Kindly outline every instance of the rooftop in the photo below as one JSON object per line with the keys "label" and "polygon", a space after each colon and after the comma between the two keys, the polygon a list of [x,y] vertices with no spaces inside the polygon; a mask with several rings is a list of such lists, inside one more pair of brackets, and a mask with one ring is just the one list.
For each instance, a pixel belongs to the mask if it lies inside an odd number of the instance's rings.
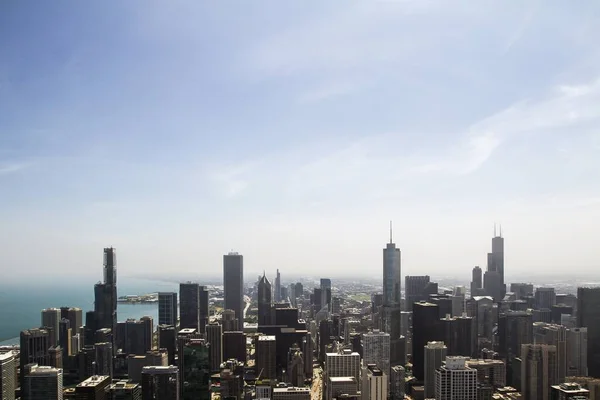
{"label": "rooftop", "polygon": [[276,336],[270,335],[263,335],[258,337],[258,341],[276,341]]}
{"label": "rooftop", "polygon": [[77,387],[89,387],[96,386],[100,384],[105,382],[106,380],[110,380],[110,376],[105,376],[95,375],[78,384]]}

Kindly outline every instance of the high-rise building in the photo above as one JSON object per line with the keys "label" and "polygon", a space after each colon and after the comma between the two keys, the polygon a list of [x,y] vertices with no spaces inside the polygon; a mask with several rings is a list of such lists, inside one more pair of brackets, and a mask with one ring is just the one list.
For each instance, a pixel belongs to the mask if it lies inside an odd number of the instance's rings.
{"label": "high-rise building", "polygon": [[141,320],[129,319],[117,324],[117,335],[116,345],[126,354],[135,354],[142,355],[151,350],[152,349],[153,333],[153,319],[149,316],[145,316],[139,319]]}
{"label": "high-rise building", "polygon": [[401,253],[399,248],[396,248],[392,235],[392,226],[390,221],[390,240],[386,247],[383,250],[383,300],[384,306],[400,305],[401,295]]}
{"label": "high-rise building", "polygon": [[228,331],[223,333],[222,338],[223,360],[235,359],[241,362],[246,362],[246,336],[243,332],[239,331]]}
{"label": "high-rise building", "polygon": [[206,400],[210,399],[209,381],[211,373],[209,359],[209,347],[203,339],[190,339],[184,346],[179,360],[180,368],[180,391],[182,400]]}
{"label": "high-rise building", "polygon": [[281,301],[281,278],[280,274],[279,269],[277,269],[275,281],[274,294],[274,301],[277,302]]}
{"label": "high-rise building", "polygon": [[567,383],[562,383],[559,385],[553,385],[551,388],[551,399],[562,400],[566,400],[570,399],[577,400],[590,399],[590,391],[584,388],[577,383],[569,382]]}
{"label": "high-rise building", "polygon": [[447,356],[447,348],[443,342],[429,342],[424,348],[424,394],[425,398],[431,398],[435,397],[436,387],[435,379],[436,375],[436,370],[441,367]]}
{"label": "high-rise building", "polygon": [[275,387],[272,391],[272,400],[311,400],[311,389],[307,387]]}
{"label": "high-rise building", "polygon": [[258,336],[256,344],[256,370],[257,376],[259,376],[263,379],[277,379],[276,358],[276,337],[274,336],[262,335],[264,336]]}
{"label": "high-rise building", "polygon": [[467,362],[468,367],[477,370],[477,379],[479,384],[495,387],[506,387],[506,365],[504,361],[495,359],[469,359]]}
{"label": "high-rise building", "polygon": [[435,400],[477,400],[477,370],[470,368],[467,364],[467,358],[463,357],[447,357],[444,365],[438,368],[435,373]]}
{"label": "high-rise building", "polygon": [[472,317],[463,316],[459,317],[447,317],[440,320],[440,328],[443,333],[443,340],[447,347],[449,356],[463,356],[470,357],[475,355],[476,351],[476,338],[474,335],[474,326]]}
{"label": "high-rise building", "polygon": [[53,347],[59,344],[59,325],[61,318],[61,310],[57,308],[48,308],[41,311],[41,324],[40,326],[48,330],[50,335],[50,342]]}
{"label": "high-rise building", "polygon": [[390,383],[390,396],[391,400],[403,400],[405,397],[405,378],[406,376],[404,367],[398,365],[391,368]]}
{"label": "high-rise building", "polygon": [[140,384],[136,383],[126,380],[121,380],[114,383],[112,383],[107,387],[106,400],[142,400],[142,388]]}
{"label": "high-rise building", "polygon": [[206,333],[206,326],[209,321],[209,292],[207,286],[200,286],[199,293],[199,331],[202,335]]}
{"label": "high-rise building", "polygon": [[0,353],[0,400],[15,400],[16,378],[16,370],[17,362],[15,356],[12,352],[7,352],[5,353]]}
{"label": "high-rise building", "polygon": [[179,371],[177,367],[173,366],[148,366],[143,368],[142,373],[142,399],[179,400],[180,398],[179,379]]}
{"label": "high-rise building", "polygon": [[413,303],[421,301],[427,301],[430,294],[437,294],[438,288],[436,283],[430,282],[430,276],[407,276],[405,278],[405,311],[413,311]]}
{"label": "high-rise building", "polygon": [[535,344],[523,344],[521,354],[521,382],[522,388],[521,392],[525,400],[546,400],[550,398],[550,387],[559,383],[556,374],[557,366],[556,346]]}
{"label": "high-rise building", "polygon": [[272,323],[271,319],[272,309],[271,284],[264,273],[263,274],[258,283],[258,325],[271,325]]}
{"label": "high-rise building", "polygon": [[588,363],[587,361],[588,349],[587,328],[572,328],[567,330],[567,376],[588,376]]}
{"label": "high-rise building", "polygon": [[244,313],[243,315],[244,305],[244,290],[243,267],[243,256],[235,252],[231,252],[223,257],[224,303],[224,308],[234,310],[238,321],[238,329],[243,330]]}
{"label": "high-rise building", "polygon": [[556,293],[554,287],[538,287],[535,291],[535,301],[537,309],[551,309],[556,303]]}
{"label": "high-rise building", "polygon": [[83,326],[83,313],[81,308],[73,307],[61,307],[61,319],[68,319],[70,322],[70,327],[72,330],[72,334],[74,335],[78,333],[83,334],[83,332],[81,329]]}
{"label": "high-rise building", "polygon": [[180,283],[180,289],[179,296],[180,302],[179,306],[180,310],[179,316],[180,322],[179,329],[194,329],[199,330],[200,321],[200,317],[199,313],[200,309],[200,288],[199,284],[190,282]]}
{"label": "high-rise building", "polygon": [[175,365],[175,357],[177,346],[177,339],[176,330],[174,326],[166,325],[159,325],[157,330],[158,332],[158,345],[159,349],[166,349],[168,353],[168,361],[169,365]]}
{"label": "high-rise building", "polygon": [[556,377],[556,381],[560,383],[564,382],[567,375],[567,330],[565,326],[536,322],[534,324],[534,343],[541,344],[552,345],[556,347],[556,370],[554,373]]}
{"label": "high-rise building", "polygon": [[363,369],[362,373],[361,396],[361,400],[388,400],[388,375],[377,366],[374,364],[367,364]]}
{"label": "high-rise building", "polygon": [[349,397],[350,398],[359,398],[358,389],[359,385],[354,377],[329,377],[325,383],[327,390],[324,394],[325,394],[324,399],[327,400],[337,399]]}
{"label": "high-rise building", "polygon": [[143,368],[147,366],[168,366],[168,355],[164,348],[157,351],[150,351],[143,355],[137,355],[131,354],[126,358],[127,373],[130,380],[137,383],[141,382]]}
{"label": "high-rise building", "polygon": [[324,382],[327,377],[347,377],[352,376],[358,381],[360,377],[361,368],[360,367],[361,362],[359,354],[350,350],[343,350],[338,353],[327,353],[325,357],[325,361]]}
{"label": "high-rise building", "polygon": [[514,293],[516,297],[516,299],[523,299],[533,295],[534,293],[533,284],[529,283],[511,283],[510,288],[510,292]]}
{"label": "high-rise building", "polygon": [[112,381],[113,373],[113,354],[112,343],[108,342],[102,343],[96,343],[94,346],[95,350],[96,374],[110,376]]}
{"label": "high-rise building", "polygon": [[112,381],[109,376],[93,375],[87,379],[77,385],[75,389],[75,398],[78,400],[106,400],[106,392],[108,388]]}
{"label": "high-rise building", "polygon": [[488,295],[491,295],[497,302],[503,299],[506,292],[506,289],[504,277],[504,239],[502,236],[502,230],[500,226],[499,236],[496,233],[496,229],[494,229],[494,236],[492,239],[492,252],[488,254],[488,261],[486,274],[488,274],[488,278],[486,283],[486,276],[484,276],[484,286]]}
{"label": "high-rise building", "polygon": [[94,309],[95,325],[94,329],[97,330],[105,328],[112,330],[112,334],[113,351],[116,351],[114,344],[117,321],[117,280],[116,257],[116,251],[113,247],[104,249],[104,282],[96,284],[94,290],[95,294]]}
{"label": "high-rise building", "polygon": [[228,309],[222,311],[221,317],[221,321],[223,328],[223,332],[234,331],[239,331],[243,328],[238,326],[238,318],[236,318],[235,310]]}
{"label": "high-rise building", "polygon": [[169,325],[176,326],[178,317],[178,306],[177,293],[173,292],[160,292],[158,295],[158,325]]}
{"label": "high-rise building", "polygon": [[332,288],[331,279],[327,278],[320,278],[321,300],[321,308],[327,307],[327,311],[331,312],[331,306],[332,304],[331,299],[332,297],[331,292]]}
{"label": "high-rise building", "polygon": [[475,266],[472,270],[472,278],[470,288],[471,297],[482,295],[481,290],[483,287],[482,274],[482,270],[479,266]]}
{"label": "high-rise building", "polygon": [[63,369],[46,366],[39,366],[35,364],[27,367],[26,375],[24,378],[24,385],[22,386],[23,398],[27,400],[63,400]]}
{"label": "high-rise building", "polygon": [[36,329],[23,330],[20,334],[20,360],[19,364],[20,368],[20,384],[22,388],[24,386],[25,370],[25,365],[34,363],[42,366],[46,366],[50,365],[50,358],[49,349],[51,346],[49,332],[45,329]]}
{"label": "high-rise building", "polygon": [[67,358],[71,355],[77,354],[72,351],[72,330],[70,326],[70,319],[63,318],[59,323],[59,338],[60,336],[59,344],[62,349],[63,355],[63,364]]}
{"label": "high-rise building", "polygon": [[579,287],[577,293],[577,327],[586,327],[588,335],[588,354],[587,358],[588,364],[588,374],[593,377],[600,378],[600,312],[597,311],[600,309],[600,287],[589,288],[585,287]]}
{"label": "high-rise building", "polygon": [[439,328],[440,323],[439,314],[439,307],[435,304],[424,302],[418,302],[413,304],[413,317],[412,348],[413,374],[417,380],[424,381],[424,370],[425,366],[424,355],[424,348],[428,342],[442,340],[444,336]]}
{"label": "high-rise building", "polygon": [[373,364],[380,368],[389,378],[390,372],[390,336],[388,333],[382,332],[376,329],[371,332],[363,334],[362,340],[363,356],[363,360],[365,364]]}
{"label": "high-rise building", "polygon": [[210,357],[211,371],[215,372],[219,371],[221,364],[223,360],[222,337],[222,326],[218,324],[208,324],[206,327],[206,334],[208,345],[209,343]]}

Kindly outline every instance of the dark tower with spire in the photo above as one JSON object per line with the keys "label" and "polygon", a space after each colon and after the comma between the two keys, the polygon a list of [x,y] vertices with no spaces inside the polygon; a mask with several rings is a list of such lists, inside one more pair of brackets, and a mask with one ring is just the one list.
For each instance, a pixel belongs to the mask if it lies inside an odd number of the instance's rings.
{"label": "dark tower with spire", "polygon": [[111,329],[113,350],[115,350],[115,345],[114,340],[116,331],[117,319],[117,282],[116,259],[116,252],[114,248],[104,248],[104,267],[103,276],[104,282],[95,284],[95,297],[94,307],[95,325],[95,330],[107,328]]}
{"label": "dark tower with spire", "polygon": [[272,298],[272,289],[271,284],[263,271],[263,276],[259,279],[258,286],[258,322],[259,326],[270,325],[272,324],[271,318]]}

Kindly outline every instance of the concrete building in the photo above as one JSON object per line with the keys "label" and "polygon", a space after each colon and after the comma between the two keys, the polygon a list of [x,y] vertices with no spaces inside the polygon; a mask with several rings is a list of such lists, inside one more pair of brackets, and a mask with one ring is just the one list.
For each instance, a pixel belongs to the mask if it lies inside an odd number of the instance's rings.
{"label": "concrete building", "polygon": [[364,364],[373,364],[380,368],[389,377],[390,369],[390,334],[378,330],[374,330],[371,332],[363,334],[362,338],[363,360]]}
{"label": "concrete building", "polygon": [[488,385],[491,387],[506,387],[506,365],[504,361],[495,359],[469,359],[465,362],[468,367],[477,371],[477,380],[479,384]]}
{"label": "concrete building", "polygon": [[361,396],[361,400],[388,400],[388,375],[374,364],[368,364],[362,368]]}
{"label": "concrete building", "polygon": [[129,379],[136,383],[141,382],[143,369],[148,366],[168,366],[168,352],[162,351],[150,351],[143,355],[129,355],[127,359],[127,368]]}
{"label": "concrete building", "polygon": [[482,276],[482,270],[479,266],[475,266],[472,270],[472,278],[470,286],[470,289],[471,297],[478,296],[482,294],[483,285]]}
{"label": "concrete building", "polygon": [[324,396],[325,400],[329,400],[342,398],[348,396],[352,397],[357,396],[358,392],[358,384],[357,380],[353,377],[329,377],[326,383],[326,391]]}
{"label": "concrete building", "polygon": [[277,379],[276,356],[276,337],[274,336],[262,335],[264,336],[258,336],[256,344],[256,367],[257,375],[264,379]]}
{"label": "concrete building", "polygon": [[233,310],[234,311],[238,321],[238,329],[243,330],[244,314],[243,316],[244,304],[243,256],[235,252],[231,252],[228,254],[223,256],[223,270],[224,292],[224,308]]}
{"label": "concrete building", "polygon": [[75,395],[77,400],[106,400],[106,392],[111,382],[110,376],[103,376],[95,375],[91,377],[78,384],[75,389]]}
{"label": "concrete building", "polygon": [[18,364],[14,353],[10,352],[0,353],[0,400],[15,400],[16,378],[17,380],[16,369]]}
{"label": "concrete building", "polygon": [[567,376],[588,376],[588,368],[587,355],[588,349],[587,328],[572,328],[567,330]]}
{"label": "concrete building", "polygon": [[593,377],[600,378],[600,312],[597,311],[600,309],[600,287],[589,288],[579,287],[577,294],[577,327],[587,327],[588,336],[588,353],[587,357],[588,367],[588,374]]}
{"label": "concrete building", "polygon": [[567,330],[564,326],[545,323],[534,322],[534,343],[541,344],[552,345],[556,347],[556,382],[560,383],[564,382],[567,375]]}
{"label": "concrete building", "polygon": [[21,388],[23,392],[23,398],[27,400],[63,400],[63,370],[59,368],[55,368],[47,366],[38,366],[37,363],[26,367],[26,374],[24,378],[24,384]]}
{"label": "concrete building", "polygon": [[430,281],[430,276],[405,276],[405,310],[410,312],[413,311],[413,303],[421,301],[427,301],[429,293],[426,289]]}
{"label": "concrete building", "polygon": [[140,384],[131,382],[126,380],[122,380],[111,384],[107,387],[106,400],[142,400],[142,388]]}
{"label": "concrete building", "polygon": [[117,323],[117,331],[115,343],[122,352],[126,354],[134,354],[143,355],[152,349],[153,339],[153,318],[149,316],[144,316],[138,320],[134,319],[129,319]]}
{"label": "concrete building", "polygon": [[566,400],[571,399],[575,400],[590,399],[590,391],[584,388],[582,388],[580,384],[570,382],[568,383],[563,383],[559,385],[553,385],[551,388],[551,400]]}
{"label": "concrete building", "polygon": [[79,333],[83,335],[83,312],[81,308],[75,307],[61,307],[61,320],[65,319],[69,320],[70,325],[69,325],[72,330],[72,335],[75,335]]}
{"label": "concrete building", "polygon": [[445,364],[438,368],[435,373],[435,400],[477,400],[477,370],[471,368],[466,364],[467,358],[456,356],[446,357]]}
{"label": "concrete building", "polygon": [[148,366],[143,368],[142,373],[142,399],[179,400],[180,398],[179,379],[179,371],[177,367],[173,366]]}
{"label": "concrete building", "polygon": [[297,387],[275,387],[272,391],[272,400],[311,400],[311,393],[310,388],[306,387],[299,388]]}
{"label": "concrete building", "polygon": [[549,399],[551,386],[558,384],[557,377],[557,353],[556,346],[532,344],[522,344],[521,361],[521,382],[522,388],[521,392],[525,400],[545,400]]}
{"label": "concrete building", "polygon": [[20,369],[20,386],[24,388],[25,366],[32,363],[44,366],[50,366],[50,358],[49,349],[51,346],[50,335],[47,329],[28,329],[30,330],[25,330],[20,333],[20,359],[19,363]]}
{"label": "concrete building", "polygon": [[102,343],[96,343],[94,346],[95,350],[95,354],[96,372],[98,375],[109,376],[112,381],[114,368],[113,367],[113,350],[111,342],[104,342]]}
{"label": "concrete building", "polygon": [[429,342],[424,348],[424,392],[425,398],[432,398],[435,396],[436,388],[435,380],[436,374],[436,370],[441,367],[447,356],[447,348],[443,342]]}
{"label": "concrete building", "polygon": [[556,293],[554,288],[550,287],[538,287],[535,291],[535,303],[537,309],[551,309],[556,303]]}
{"label": "concrete building", "polygon": [[177,293],[173,292],[158,292],[158,325],[167,325],[176,326],[178,318],[178,298]]}

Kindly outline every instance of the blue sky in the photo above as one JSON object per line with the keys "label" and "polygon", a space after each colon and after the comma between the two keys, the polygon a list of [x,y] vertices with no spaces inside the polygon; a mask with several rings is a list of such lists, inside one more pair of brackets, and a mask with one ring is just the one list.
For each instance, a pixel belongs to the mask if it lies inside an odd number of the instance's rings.
{"label": "blue sky", "polygon": [[389,0],[368,2],[276,1],[163,2],[143,1],[111,2],[1,2],[0,7],[0,244],[4,268],[14,271],[14,279],[58,273],[80,278],[101,277],[101,248],[110,244],[118,248],[120,276],[167,275],[198,277],[219,275],[223,254],[233,249],[244,254],[248,277],[263,270],[326,275],[381,273],[381,250],[388,238],[388,220],[394,220],[394,237],[403,252],[403,274],[460,275],[467,279],[474,264],[484,266],[495,220],[503,225],[506,242],[506,274],[544,273],[566,267],[582,273],[594,273],[600,263],[596,240],[600,216],[600,6],[599,2],[541,2]]}

